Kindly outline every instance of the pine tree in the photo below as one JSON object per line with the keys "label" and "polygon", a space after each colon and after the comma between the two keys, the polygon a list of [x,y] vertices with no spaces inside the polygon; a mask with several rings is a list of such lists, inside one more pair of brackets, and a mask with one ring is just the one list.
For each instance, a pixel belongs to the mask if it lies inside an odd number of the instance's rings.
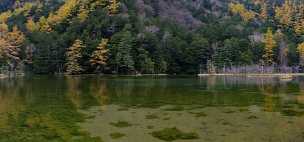
{"label": "pine tree", "polygon": [[150,57],[148,56],[149,52],[144,49],[140,47],[136,50],[138,50],[137,62],[138,66],[137,68],[139,69],[140,73],[154,73],[154,63]]}
{"label": "pine tree", "polygon": [[101,42],[93,53],[91,57],[90,63],[92,64],[90,65],[97,66],[97,70],[101,68],[101,67],[106,65],[107,63],[108,55],[107,57],[108,53],[108,48],[107,50],[108,42],[110,40],[106,39],[102,39],[102,41]]}
{"label": "pine tree", "polygon": [[82,57],[82,53],[81,52],[84,47],[85,49],[85,46],[81,40],[77,39],[70,48],[69,47],[66,53],[66,61],[67,61],[65,65],[66,67],[66,72],[69,74],[78,74],[82,72],[83,70],[79,62]]}
{"label": "pine tree", "polygon": [[129,73],[129,71],[133,71],[134,69],[134,61],[132,56],[131,55],[131,51],[133,47],[134,41],[130,32],[126,30],[116,34],[112,39],[111,44],[112,42],[111,54],[113,63],[115,67],[114,67],[117,72],[125,73]]}
{"label": "pine tree", "polygon": [[268,28],[267,32],[264,36],[264,42],[265,46],[263,58],[264,59],[264,63],[267,65],[272,65],[274,61],[274,55],[273,51],[276,46],[276,43],[274,39],[273,33],[271,28]]}

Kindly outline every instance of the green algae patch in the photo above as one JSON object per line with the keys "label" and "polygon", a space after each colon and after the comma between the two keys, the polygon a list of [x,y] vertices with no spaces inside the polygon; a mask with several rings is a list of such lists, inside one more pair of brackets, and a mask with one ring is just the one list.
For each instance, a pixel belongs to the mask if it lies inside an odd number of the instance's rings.
{"label": "green algae patch", "polygon": [[163,120],[170,120],[172,118],[168,117],[164,117],[166,118],[163,118]]}
{"label": "green algae patch", "polygon": [[284,110],[282,112],[283,115],[288,116],[303,116],[304,115],[304,111],[299,111],[288,109]]}
{"label": "green algae patch", "polygon": [[163,110],[168,111],[182,111],[186,109],[182,106],[173,106],[175,107],[166,108]]}
{"label": "green algae patch", "polygon": [[117,111],[128,111],[130,109],[126,107],[121,108],[117,109]]}
{"label": "green algae patch", "polygon": [[227,110],[222,113],[232,114],[230,113],[235,113],[235,111],[231,110]]}
{"label": "green algae patch", "polygon": [[240,111],[238,112],[248,112],[250,110],[247,108],[242,108],[238,110]]}
{"label": "green algae patch", "polygon": [[252,115],[247,118],[248,119],[258,119],[258,117],[253,115]]}
{"label": "green algae patch", "polygon": [[122,133],[117,132],[115,133],[111,133],[110,136],[112,139],[119,139],[126,136],[126,135]]}
{"label": "green algae patch", "polygon": [[159,119],[159,117],[155,114],[149,114],[148,116],[147,114],[145,118],[148,119]]}
{"label": "green algae patch", "polygon": [[132,126],[133,125],[128,122],[124,121],[119,121],[117,122],[113,122],[109,124],[113,126],[115,127],[122,128],[123,128]]}
{"label": "green algae patch", "polygon": [[197,133],[191,132],[189,133],[183,132],[175,127],[173,128],[166,128],[162,130],[158,131],[156,131],[152,132],[152,136],[161,140],[167,141],[171,142],[169,141],[180,140],[187,140],[198,139],[199,137]]}
{"label": "green algae patch", "polygon": [[190,112],[190,113],[195,115],[195,117],[198,117],[196,118],[201,117],[206,117],[208,115],[206,113],[202,112]]}

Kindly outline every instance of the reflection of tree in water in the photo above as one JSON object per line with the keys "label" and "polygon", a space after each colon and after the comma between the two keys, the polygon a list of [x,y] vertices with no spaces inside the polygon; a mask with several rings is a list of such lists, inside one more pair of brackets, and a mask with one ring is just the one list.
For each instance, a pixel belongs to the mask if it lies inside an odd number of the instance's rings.
{"label": "reflection of tree in water", "polygon": [[212,89],[220,87],[228,87],[241,85],[250,86],[256,86],[271,85],[278,84],[279,82],[279,78],[275,77],[257,77],[239,76],[209,76],[205,77],[201,77],[200,79],[202,83],[202,80],[208,80],[206,81],[207,87],[207,89]]}
{"label": "reflection of tree in water", "polygon": [[[0,101],[6,101],[11,102],[7,105],[18,106],[19,104],[21,109],[16,112],[10,111],[12,110],[4,106],[5,111],[9,111],[9,113],[6,117],[7,127],[2,127],[0,123],[0,141],[33,142],[51,141],[62,142],[87,141],[92,141],[92,138],[85,134],[80,133],[76,124],[76,123],[84,120],[84,116],[78,113],[74,105],[66,95],[65,81],[63,79],[42,77],[40,78],[36,78],[24,81],[24,86],[19,86],[18,88],[7,86],[3,86],[0,82]],[[2,116],[4,115],[0,115],[0,121]],[[77,140],[74,138],[77,137]]]}
{"label": "reflection of tree in water", "polygon": [[114,94],[116,97],[125,96],[130,96],[134,93],[132,93],[134,88],[134,81],[136,80],[132,79],[123,79],[119,80],[115,80],[113,81],[114,85]]}
{"label": "reflection of tree in water", "polygon": [[296,96],[297,103],[302,104],[304,104],[304,81],[302,80],[303,81],[299,81],[299,95]]}
{"label": "reflection of tree in water", "polygon": [[9,127],[9,115],[16,115],[24,109],[24,104],[23,99],[21,95],[18,95],[19,90],[20,92],[20,87],[22,87],[22,82],[21,80],[17,81],[13,80],[9,81],[10,80],[0,80],[0,128],[4,129],[8,127]]}
{"label": "reflection of tree in water", "polygon": [[102,106],[106,105],[110,103],[109,95],[108,93],[106,81],[101,79],[97,79],[92,81],[90,87],[91,91],[90,91],[93,97],[97,100],[98,104]]}
{"label": "reflection of tree in water", "polygon": [[67,84],[68,88],[67,91],[67,95],[70,100],[76,108],[80,108],[81,106],[81,95],[80,97],[81,93],[80,86],[81,78],[77,77],[67,76],[66,79]]}
{"label": "reflection of tree in water", "polygon": [[262,93],[265,97],[264,98],[264,106],[263,106],[265,111],[269,112],[273,112],[275,109],[276,105],[274,99],[274,90],[272,85],[266,85],[268,84],[264,85],[266,84],[262,85],[260,89]]}

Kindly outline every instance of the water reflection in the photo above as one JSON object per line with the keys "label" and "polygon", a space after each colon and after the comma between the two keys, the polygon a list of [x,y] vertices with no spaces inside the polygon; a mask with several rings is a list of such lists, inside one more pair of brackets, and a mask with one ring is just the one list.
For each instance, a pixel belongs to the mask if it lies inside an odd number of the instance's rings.
{"label": "water reflection", "polygon": [[[115,118],[114,117],[128,119],[128,117],[143,123],[151,123],[144,119],[147,112],[154,112],[157,114],[163,114],[167,113],[168,116],[163,118],[172,125],[180,121],[193,121],[193,126],[197,125],[196,116],[222,116],[228,120],[235,118],[242,118],[239,125],[250,125],[254,126],[248,119],[256,119],[256,117],[266,122],[254,122],[260,125],[265,124],[267,131],[272,128],[279,129],[287,129],[291,131],[300,131],[291,128],[288,122],[297,123],[301,121],[304,114],[304,77],[296,77],[288,81],[275,77],[227,77],[218,77],[214,76],[198,78],[160,77],[98,77],[94,76],[80,77],[58,77],[36,76],[29,78],[21,78],[6,80],[0,80],[0,141],[19,141],[27,137],[24,141],[41,141],[51,139],[55,141],[75,141],[80,139],[97,140],[80,131],[78,124],[94,114],[83,114],[78,111],[87,112],[96,106],[99,111],[109,114],[108,118],[104,114],[97,118],[95,123],[101,123],[100,120]],[[218,126],[210,119],[210,129],[216,130]],[[166,112],[162,112],[165,110],[178,111],[183,117],[176,113]],[[279,118],[275,122],[270,123],[273,118]],[[278,132],[273,136],[278,137],[281,132]],[[131,110],[123,112],[117,111],[118,109],[123,110]],[[167,126],[155,120],[155,125],[159,123],[165,126]],[[234,112],[235,116],[227,115]],[[232,120],[228,123],[237,123]],[[103,130],[94,130],[98,133]],[[138,114],[133,116],[133,112]],[[176,119],[180,117],[184,120]],[[87,130],[92,133],[91,129]]]}

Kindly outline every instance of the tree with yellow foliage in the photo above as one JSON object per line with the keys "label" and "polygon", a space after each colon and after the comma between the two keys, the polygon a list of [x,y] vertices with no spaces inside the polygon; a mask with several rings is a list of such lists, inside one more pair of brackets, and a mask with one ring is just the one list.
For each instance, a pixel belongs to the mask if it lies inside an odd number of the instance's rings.
{"label": "tree with yellow foliage", "polygon": [[66,59],[67,63],[65,64],[66,68],[66,72],[69,74],[77,74],[81,73],[83,69],[82,68],[79,62],[82,57],[82,53],[81,52],[84,47],[85,49],[85,46],[81,40],[77,39],[70,48],[69,47],[66,53]]}
{"label": "tree with yellow foliage", "polygon": [[93,53],[91,57],[91,60],[90,61],[91,65],[96,66],[98,71],[101,67],[106,65],[107,63],[107,59],[108,59],[107,55],[108,51],[107,47],[108,43],[109,40],[107,39],[102,39],[101,42]]}
{"label": "tree with yellow foliage", "polygon": [[264,4],[261,6],[260,18],[263,20],[266,20],[268,17],[268,8],[266,3],[262,3]]}
{"label": "tree with yellow foliage", "polygon": [[301,65],[303,68],[304,64],[304,42],[300,44],[299,44],[297,48],[299,54],[300,60],[299,58],[300,63],[300,67]]}
{"label": "tree with yellow foliage", "polygon": [[6,11],[8,12],[2,12],[0,15],[0,23],[6,23],[9,17],[11,17],[12,13],[11,11]]}
{"label": "tree with yellow foliage", "polygon": [[65,2],[55,13],[51,13],[47,19],[48,23],[51,23],[55,25],[60,23],[68,18],[72,13],[74,9],[75,11],[75,9],[79,3],[79,0],[65,0]]}
{"label": "tree with yellow foliage", "polygon": [[264,62],[266,65],[272,65],[274,61],[274,55],[273,51],[276,46],[276,41],[274,40],[274,36],[271,28],[268,28],[267,32],[264,36],[264,41],[263,41],[265,45],[264,54],[263,56]]}
{"label": "tree with yellow foliage", "polygon": [[3,33],[0,37],[0,41],[1,55],[2,53],[1,57],[6,61],[10,68],[10,71],[14,71],[21,62],[20,51],[20,47],[24,44],[25,38],[24,34],[20,31],[18,29],[15,25],[12,32]]}
{"label": "tree with yellow foliage", "polygon": [[247,10],[243,4],[237,3],[230,3],[229,6],[230,11],[234,14],[239,14],[244,21],[247,22],[255,18],[255,13],[253,11]]}
{"label": "tree with yellow foliage", "polygon": [[112,15],[117,14],[119,12],[120,4],[119,0],[109,0],[108,11],[109,9],[109,14]]}
{"label": "tree with yellow foliage", "polygon": [[35,22],[34,22],[32,18],[29,18],[27,21],[26,26],[27,30],[31,32],[37,31],[39,29]]}
{"label": "tree with yellow foliage", "polygon": [[80,22],[84,22],[87,18],[90,11],[87,9],[86,9],[85,5],[81,5],[78,11],[78,13],[77,18],[78,18]]}
{"label": "tree with yellow foliage", "polygon": [[0,59],[4,59],[5,55],[5,48],[7,48],[9,44],[8,43],[4,38],[0,38]]}
{"label": "tree with yellow foliage", "polygon": [[92,11],[99,7],[106,7],[109,0],[95,0],[94,2],[90,3],[90,11]]}
{"label": "tree with yellow foliage", "polygon": [[282,24],[286,26],[290,26],[292,24],[292,20],[294,11],[294,7],[292,3],[291,4],[290,0],[286,0],[282,6],[277,6],[275,9],[275,18]]}
{"label": "tree with yellow foliage", "polygon": [[1,36],[6,33],[8,32],[8,25],[4,23],[0,23],[0,35],[1,33],[0,37]]}
{"label": "tree with yellow foliage", "polygon": [[43,16],[41,17],[40,18],[38,23],[39,31],[44,32],[51,32],[52,30],[52,29],[46,18]]}

